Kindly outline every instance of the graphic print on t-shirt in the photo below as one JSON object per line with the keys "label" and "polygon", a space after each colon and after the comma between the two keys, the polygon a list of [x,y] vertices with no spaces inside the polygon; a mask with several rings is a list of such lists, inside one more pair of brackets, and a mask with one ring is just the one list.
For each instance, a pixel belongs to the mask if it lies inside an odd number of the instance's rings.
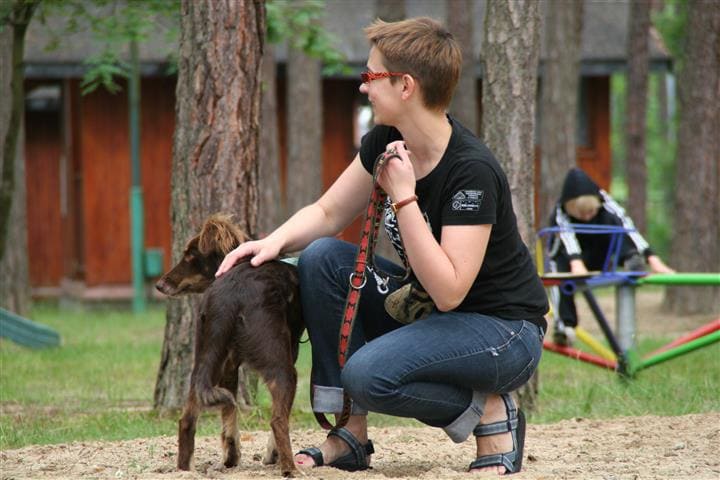
{"label": "graphic print on t-shirt", "polygon": [[[397,218],[390,205],[392,203],[389,198],[387,198],[384,205],[385,211],[384,228],[394,248],[404,265],[407,265],[407,259],[402,242],[397,220]],[[423,211],[422,214],[428,227],[432,232],[432,229],[429,218],[426,212]]]}
{"label": "graphic print on t-shirt", "polygon": [[479,211],[484,195],[484,190],[460,190],[453,196],[452,207],[453,211]]}

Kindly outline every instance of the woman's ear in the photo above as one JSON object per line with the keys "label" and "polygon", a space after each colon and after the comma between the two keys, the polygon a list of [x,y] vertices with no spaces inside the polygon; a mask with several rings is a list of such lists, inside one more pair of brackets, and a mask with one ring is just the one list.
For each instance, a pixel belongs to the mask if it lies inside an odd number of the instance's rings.
{"label": "woman's ear", "polygon": [[414,78],[410,74],[405,74],[402,78],[402,99],[407,100],[413,95],[419,86]]}

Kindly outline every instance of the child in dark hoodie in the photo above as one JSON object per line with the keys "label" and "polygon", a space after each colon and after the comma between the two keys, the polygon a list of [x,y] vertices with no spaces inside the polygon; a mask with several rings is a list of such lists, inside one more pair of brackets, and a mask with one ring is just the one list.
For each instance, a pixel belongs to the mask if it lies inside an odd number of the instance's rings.
{"label": "child in dark hoodie", "polygon": [[[578,168],[573,168],[566,174],[561,195],[550,220],[550,226],[566,227],[570,224],[586,224],[616,226],[634,229],[634,225],[621,206],[605,191],[600,188],[585,172]],[[601,271],[610,245],[611,234],[583,234],[567,231],[561,233],[550,246],[552,266],[556,272],[570,272],[576,274],[588,274],[588,269]],[[636,230],[624,236],[618,260],[629,271],[645,271],[645,260],[649,268],[656,273],[674,273],[652,250],[648,243]],[[554,339],[557,343],[568,344],[574,336],[574,328],[578,323],[576,309],[573,296],[559,293],[559,302],[554,300],[556,322]]]}

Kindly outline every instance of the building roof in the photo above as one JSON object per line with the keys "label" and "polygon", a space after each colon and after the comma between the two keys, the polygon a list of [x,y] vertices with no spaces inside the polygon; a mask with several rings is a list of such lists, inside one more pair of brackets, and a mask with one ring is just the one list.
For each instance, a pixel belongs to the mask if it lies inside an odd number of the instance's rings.
{"label": "building roof", "polygon": [[[608,74],[624,68],[627,56],[629,8],[629,0],[585,0],[581,72],[586,75]],[[64,34],[59,48],[48,52],[46,48],[54,34],[62,33],[63,18],[48,18],[45,25],[36,20],[32,22],[26,36],[26,73],[27,77],[68,76],[81,76],[84,69],[83,61],[100,50],[99,46],[92,43],[88,33]],[[324,25],[337,41],[336,45],[354,69],[362,68],[366,60],[368,45],[362,29],[374,19],[373,15],[375,0],[326,0]],[[140,45],[140,53],[144,74],[158,74],[163,72],[168,59],[176,47],[165,38],[169,27],[166,20],[158,18],[156,30],[148,41]],[[406,13],[408,17],[429,16],[445,22],[446,17],[445,2],[440,0],[406,0]],[[653,28],[650,37],[650,57],[654,68],[670,68],[671,57],[658,33]],[[482,32],[486,0],[475,0],[472,14],[475,19],[473,46],[473,57],[477,63],[482,51]],[[281,63],[286,59],[285,49],[281,47],[277,51],[277,58]]]}

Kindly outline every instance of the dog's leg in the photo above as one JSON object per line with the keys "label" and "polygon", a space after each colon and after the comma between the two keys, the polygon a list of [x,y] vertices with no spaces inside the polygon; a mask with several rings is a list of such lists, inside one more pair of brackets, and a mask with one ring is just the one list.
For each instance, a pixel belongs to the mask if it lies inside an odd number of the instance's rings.
{"label": "dog's leg", "polygon": [[273,377],[264,377],[272,398],[272,411],[271,426],[279,458],[281,471],[284,476],[291,476],[295,470],[295,466],[292,454],[289,432],[289,417],[295,394],[297,375],[294,367],[289,360],[283,370],[275,370]]}
{"label": "dog's leg", "polygon": [[[221,409],[222,429],[221,438],[223,450],[223,463],[225,467],[230,468],[237,466],[241,456],[241,451],[239,441],[239,435],[237,421],[237,405],[233,403],[231,404],[225,404]],[[220,386],[232,392],[236,392],[238,385],[238,365],[229,358],[225,363]]]}
{"label": "dog's leg", "polygon": [[269,465],[277,463],[278,457],[277,447],[275,442],[275,438],[273,432],[270,432],[270,435],[268,437],[265,454],[262,460],[262,464]]}
{"label": "dog's leg", "polygon": [[177,467],[181,470],[190,470],[193,459],[194,447],[194,440],[198,415],[200,410],[194,388],[191,385],[190,393],[179,422],[178,435],[178,454]]}

